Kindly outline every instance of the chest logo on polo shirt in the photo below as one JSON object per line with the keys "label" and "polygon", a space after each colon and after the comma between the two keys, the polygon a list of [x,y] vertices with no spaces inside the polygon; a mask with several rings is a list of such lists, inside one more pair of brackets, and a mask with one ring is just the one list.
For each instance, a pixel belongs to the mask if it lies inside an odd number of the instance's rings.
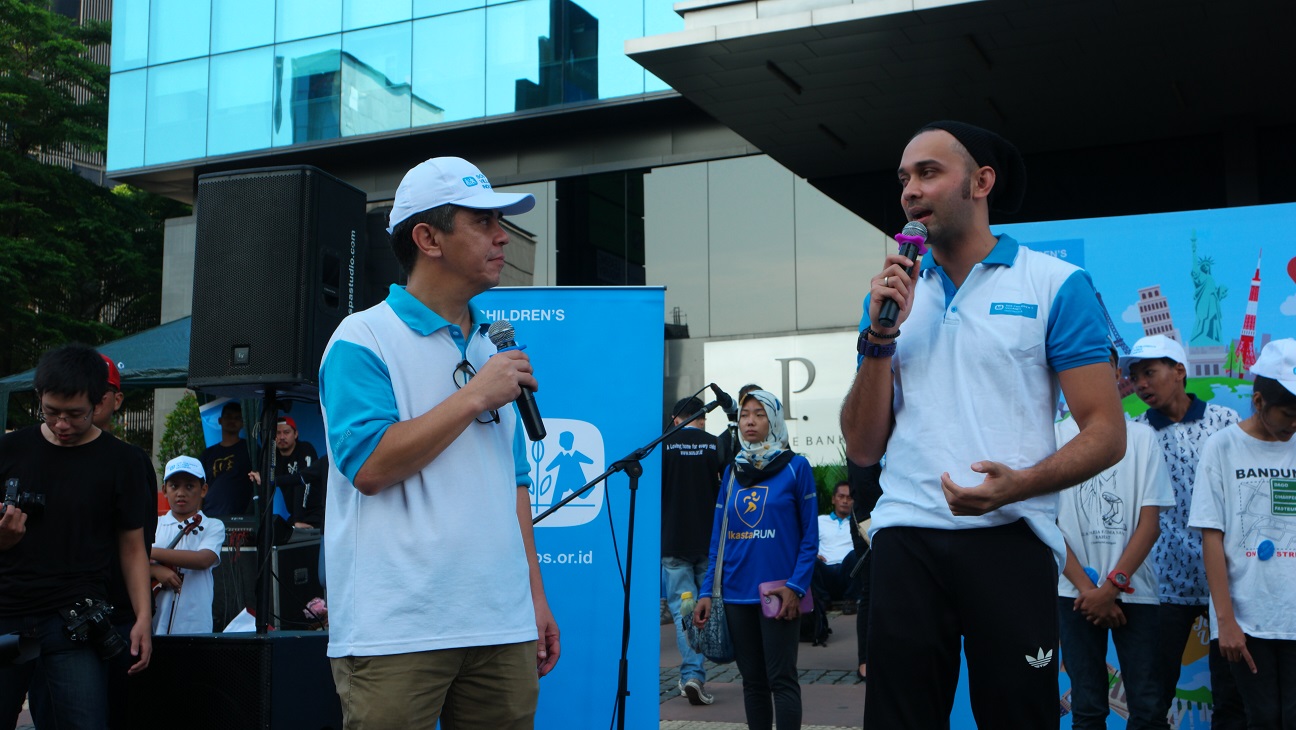
{"label": "chest logo on polo shirt", "polygon": [[743,523],[752,528],[757,528],[763,515],[768,493],[768,487],[762,486],[744,488],[737,492],[735,499],[735,506],[738,516]]}
{"label": "chest logo on polo shirt", "polygon": [[989,315],[996,315],[1018,316],[1033,319],[1037,319],[1039,307],[1035,304],[1004,302],[993,302],[990,305]]}

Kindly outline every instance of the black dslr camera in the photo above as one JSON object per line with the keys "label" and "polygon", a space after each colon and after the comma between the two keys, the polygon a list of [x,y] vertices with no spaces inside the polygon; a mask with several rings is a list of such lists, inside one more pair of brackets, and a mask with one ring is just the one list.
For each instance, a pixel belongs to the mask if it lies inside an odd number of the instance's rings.
{"label": "black dslr camera", "polygon": [[29,519],[36,519],[42,514],[45,506],[45,497],[44,493],[24,492],[20,491],[19,479],[15,478],[10,478],[5,481],[3,501],[0,505],[0,517],[4,514],[11,504],[29,515]]}
{"label": "black dslr camera", "polygon": [[74,604],[69,608],[59,610],[65,621],[64,632],[74,642],[88,642],[92,644],[102,660],[110,660],[126,649],[126,642],[116,631],[109,620],[114,607],[105,601],[88,598]]}

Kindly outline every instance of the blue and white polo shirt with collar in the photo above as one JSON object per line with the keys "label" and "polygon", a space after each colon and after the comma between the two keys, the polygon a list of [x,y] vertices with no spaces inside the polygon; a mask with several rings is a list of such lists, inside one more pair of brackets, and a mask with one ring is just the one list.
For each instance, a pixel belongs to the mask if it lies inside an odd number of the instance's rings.
{"label": "blue and white polo shirt with collar", "polygon": [[[1024,519],[1038,537],[1054,551],[1060,571],[1065,559],[1065,542],[1056,524],[1057,494],[1039,495],[978,517],[954,517],[940,487],[940,475],[948,470],[954,482],[965,487],[979,484],[986,478],[969,467],[977,461],[992,459],[1017,470],[1034,465],[1057,451],[1053,425],[1060,393],[1057,372],[1108,361],[1107,324],[1088,274],[1075,266],[1024,247],[1003,234],[991,252],[973,268],[960,288],[930,258],[920,275],[912,312],[903,324],[892,364],[894,429],[889,439],[881,483],[883,494],[872,514],[871,535],[887,527],[905,526],[955,530],[992,527]],[[869,324],[867,298],[860,330]]]}
{"label": "blue and white polo shirt with collar", "polygon": [[330,459],[325,538],[330,608],[329,657],[384,655],[535,640],[537,635],[529,584],[529,567],[516,515],[517,489],[531,484],[516,408],[504,410],[498,423],[471,423],[451,444],[419,472],[377,494],[367,497],[354,488],[353,479],[391,425],[423,415],[455,392],[454,370],[466,358],[478,371],[497,350],[484,334],[488,323],[475,302],[470,302],[473,320],[468,337],[399,286],[392,286],[385,302],[345,318],[328,344],[320,368],[320,396]]}
{"label": "blue and white polo shirt with collar", "polygon": [[1132,420],[1150,425],[1154,429],[1169,471],[1174,495],[1174,505],[1160,513],[1161,533],[1151,552],[1151,558],[1156,568],[1161,602],[1180,605],[1207,605],[1209,590],[1204,569],[1200,531],[1189,527],[1188,522],[1197,466],[1201,450],[1209,436],[1240,421],[1239,414],[1231,408],[1207,403],[1189,393],[1191,403],[1179,422],[1172,421],[1158,410],[1150,409]]}

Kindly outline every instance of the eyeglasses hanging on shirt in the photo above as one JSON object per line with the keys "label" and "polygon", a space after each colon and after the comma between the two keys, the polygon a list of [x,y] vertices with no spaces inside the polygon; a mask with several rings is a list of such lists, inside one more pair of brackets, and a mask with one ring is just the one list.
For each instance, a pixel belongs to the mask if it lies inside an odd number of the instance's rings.
{"label": "eyeglasses hanging on shirt", "polygon": [[[454,369],[453,377],[456,388],[463,388],[476,374],[476,370],[468,360],[464,359]],[[477,423],[487,424],[500,422],[500,418],[498,410],[492,409],[475,419]]]}

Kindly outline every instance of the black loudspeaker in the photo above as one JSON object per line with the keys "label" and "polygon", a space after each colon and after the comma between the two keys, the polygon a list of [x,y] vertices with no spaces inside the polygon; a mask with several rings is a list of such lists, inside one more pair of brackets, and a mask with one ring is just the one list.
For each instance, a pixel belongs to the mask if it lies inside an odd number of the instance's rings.
{"label": "black loudspeaker", "polygon": [[148,669],[128,679],[130,728],[183,728],[187,730],[221,730],[262,728],[278,730],[318,730],[342,728],[341,709],[326,655],[328,636],[327,632],[281,631],[264,634],[221,634],[153,637],[153,655]]}
{"label": "black loudspeaker", "polygon": [[280,545],[272,548],[271,568],[273,575],[274,589],[271,602],[272,613],[271,624],[277,628],[308,628],[317,621],[303,614],[307,605],[313,598],[325,596],[319,579],[320,551],[321,543],[319,537]]}
{"label": "black loudspeaker", "polygon": [[243,546],[226,546],[221,549],[220,563],[213,568],[213,629],[220,632],[245,608],[256,609],[257,577],[259,570],[255,540]]}
{"label": "black loudspeaker", "polygon": [[[268,568],[272,574],[271,616],[268,623],[276,629],[310,629],[318,621],[303,613],[312,598],[325,597],[320,578],[320,560],[321,542],[318,537],[272,547]],[[255,610],[259,588],[258,574],[262,567],[256,547],[249,545],[240,547],[227,545],[221,549],[221,562],[213,568],[213,628],[220,632],[244,609]]]}
{"label": "black loudspeaker", "polygon": [[257,398],[271,385],[282,395],[316,398],[320,360],[331,334],[344,317],[363,306],[366,194],[312,166],[290,166],[201,175],[197,182],[195,260],[188,387],[219,395]]}

